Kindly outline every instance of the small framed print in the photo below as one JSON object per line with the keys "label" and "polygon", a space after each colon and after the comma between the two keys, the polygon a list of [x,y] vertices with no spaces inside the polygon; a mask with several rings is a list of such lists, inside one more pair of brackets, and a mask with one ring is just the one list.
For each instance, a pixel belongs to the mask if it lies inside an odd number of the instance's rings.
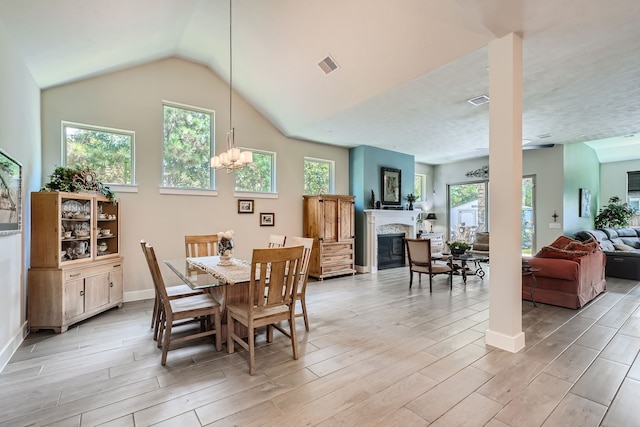
{"label": "small framed print", "polygon": [[254,200],[244,199],[239,199],[238,202],[238,213],[246,213],[250,214],[254,213]]}
{"label": "small framed print", "polygon": [[261,213],[260,216],[260,226],[274,226],[275,224],[275,220],[274,213]]}

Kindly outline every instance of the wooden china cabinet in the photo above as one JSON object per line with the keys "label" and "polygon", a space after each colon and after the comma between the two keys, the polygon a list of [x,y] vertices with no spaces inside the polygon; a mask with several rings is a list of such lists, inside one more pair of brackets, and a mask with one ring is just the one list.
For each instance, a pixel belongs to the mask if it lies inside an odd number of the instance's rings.
{"label": "wooden china cabinet", "polygon": [[328,277],[347,274],[355,274],[354,246],[355,238],[354,205],[355,196],[341,195],[319,194],[321,195],[305,195],[303,209],[303,229],[304,237],[314,237],[314,244],[309,267],[309,275],[321,279]]}
{"label": "wooden china cabinet", "polygon": [[31,196],[31,267],[28,274],[28,318],[31,331],[42,329],[52,329],[57,333],[66,331],[70,325],[116,306],[121,307],[123,300],[123,260],[120,256],[120,215],[119,206],[100,194],[52,192],[33,192]]}

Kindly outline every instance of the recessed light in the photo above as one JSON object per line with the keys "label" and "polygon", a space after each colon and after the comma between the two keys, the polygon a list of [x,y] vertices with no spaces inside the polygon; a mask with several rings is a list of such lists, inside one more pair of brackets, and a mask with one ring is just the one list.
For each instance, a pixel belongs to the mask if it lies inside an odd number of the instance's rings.
{"label": "recessed light", "polygon": [[528,144],[532,142],[532,140],[528,139],[523,139],[522,141],[522,145],[524,145]]}
{"label": "recessed light", "polygon": [[545,133],[547,134],[543,134],[536,136],[541,139],[552,137],[551,136],[551,134],[549,133]]}

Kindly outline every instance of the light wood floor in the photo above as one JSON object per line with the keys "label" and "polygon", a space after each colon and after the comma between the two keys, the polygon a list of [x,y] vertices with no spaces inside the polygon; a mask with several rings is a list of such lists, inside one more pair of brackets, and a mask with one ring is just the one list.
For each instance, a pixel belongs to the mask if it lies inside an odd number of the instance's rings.
{"label": "light wood floor", "polygon": [[248,376],[247,353],[241,349],[233,355],[215,351],[211,342],[170,351],[166,368],[160,365],[160,352],[153,343],[149,326],[152,301],[129,303],[86,321],[57,336],[45,331],[30,335],[0,375],[0,426],[54,425],[59,426],[194,426],[263,425],[296,426],[306,425],[455,426],[640,426],[640,283],[618,279],[608,279],[608,292],[579,311],[523,302],[523,324],[526,334],[527,348],[516,355],[486,346],[483,337],[488,324],[488,279],[470,278],[465,290],[459,277],[454,279],[454,291],[450,292],[444,277],[435,278],[433,295],[428,292],[428,281],[409,290],[407,268],[384,270],[375,275],[357,275],[310,283],[307,291],[312,331],[306,334],[301,319],[298,323],[301,357],[293,361],[289,341],[276,332],[273,344],[266,345],[263,334],[258,338],[257,375]]}

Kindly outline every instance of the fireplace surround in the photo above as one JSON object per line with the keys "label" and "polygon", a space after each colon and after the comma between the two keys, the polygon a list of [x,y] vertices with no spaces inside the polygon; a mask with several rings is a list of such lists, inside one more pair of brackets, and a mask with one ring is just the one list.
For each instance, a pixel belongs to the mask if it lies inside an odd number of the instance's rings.
{"label": "fireplace surround", "polygon": [[361,272],[367,272],[376,273],[378,269],[378,235],[383,234],[398,234],[402,233],[407,237],[415,237],[416,223],[418,215],[421,211],[417,210],[412,211],[400,210],[371,209],[364,211],[366,219],[366,264],[361,270]]}

